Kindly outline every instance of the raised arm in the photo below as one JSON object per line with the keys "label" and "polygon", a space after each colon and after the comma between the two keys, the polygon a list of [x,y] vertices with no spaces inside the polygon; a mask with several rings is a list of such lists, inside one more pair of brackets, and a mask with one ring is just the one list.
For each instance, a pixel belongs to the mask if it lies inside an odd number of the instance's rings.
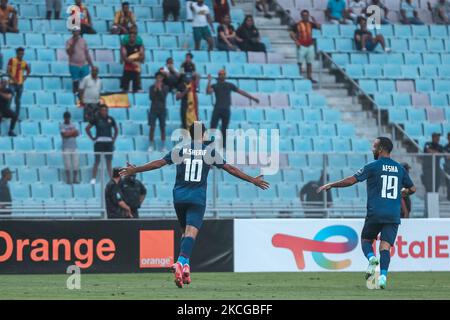
{"label": "raised arm", "polygon": [[246,174],[237,168],[229,164],[224,164],[223,166],[223,170],[224,170],[230,174],[238,178],[253,184],[258,187],[264,190],[268,189],[271,185],[269,183],[263,180],[263,176],[261,175],[260,175],[256,177],[252,177]]}
{"label": "raised arm", "polygon": [[120,170],[120,176],[124,176],[133,175],[137,173],[150,171],[161,168],[167,164],[167,161],[163,159],[158,159],[160,160],[155,160],[145,164],[141,166],[136,166],[131,164],[127,162],[127,167]]}
{"label": "raised arm", "polygon": [[351,176],[344,179],[334,182],[329,183],[322,186],[317,189],[317,193],[319,193],[324,190],[327,191],[333,188],[342,188],[351,186],[358,182],[356,178],[353,176]]}
{"label": "raised arm", "polygon": [[211,94],[212,94],[214,90],[213,89],[211,83],[212,77],[209,73],[208,75],[208,81],[206,90],[206,94],[210,95]]}

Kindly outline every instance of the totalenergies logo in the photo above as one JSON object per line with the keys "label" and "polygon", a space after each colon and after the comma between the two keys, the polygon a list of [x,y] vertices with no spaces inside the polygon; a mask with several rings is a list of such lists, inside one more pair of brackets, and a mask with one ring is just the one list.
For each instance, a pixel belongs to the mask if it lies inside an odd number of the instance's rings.
{"label": "totalenergies logo", "polygon": [[[326,269],[333,270],[345,269],[351,265],[351,260],[347,259],[336,261],[328,259],[324,256],[324,253],[332,253],[336,254],[350,252],[358,245],[358,236],[354,229],[350,227],[342,225],[332,225],[321,230],[314,236],[313,240],[280,233],[276,234],[272,237],[272,244],[278,248],[285,248],[291,250],[294,256],[298,269],[304,270],[305,266],[304,253],[306,251],[312,252],[312,256],[315,262],[320,266]],[[347,242],[328,242],[324,240],[334,236],[341,236],[346,238]]]}

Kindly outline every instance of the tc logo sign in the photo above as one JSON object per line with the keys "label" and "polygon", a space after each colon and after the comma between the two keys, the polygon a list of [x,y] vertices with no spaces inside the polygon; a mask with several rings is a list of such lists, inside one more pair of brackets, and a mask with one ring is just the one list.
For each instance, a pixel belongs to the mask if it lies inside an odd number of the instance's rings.
{"label": "tc logo sign", "polygon": [[[287,249],[291,250],[294,256],[298,269],[302,270],[305,268],[304,253],[306,251],[312,252],[312,256],[315,262],[320,266],[326,269],[333,270],[345,269],[351,265],[351,260],[347,259],[336,261],[330,260],[325,257],[323,253],[332,253],[336,254],[350,252],[358,245],[358,236],[354,229],[343,225],[332,225],[321,230],[314,236],[313,240],[279,233],[274,235],[272,238],[272,243],[274,247]],[[334,236],[342,236],[346,238],[347,242],[326,242],[325,240]]]}

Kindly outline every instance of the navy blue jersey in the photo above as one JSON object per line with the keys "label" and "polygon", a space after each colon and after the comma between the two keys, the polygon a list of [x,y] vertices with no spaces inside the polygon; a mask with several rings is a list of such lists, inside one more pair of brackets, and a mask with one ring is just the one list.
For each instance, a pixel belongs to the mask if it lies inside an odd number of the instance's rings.
{"label": "navy blue jersey", "polygon": [[404,187],[409,188],[414,185],[403,166],[390,158],[382,157],[366,165],[353,176],[360,182],[367,179],[367,220],[376,223],[400,223],[401,199],[401,189]]}
{"label": "navy blue jersey", "polygon": [[[174,203],[191,203],[205,206],[206,202],[207,180],[209,171],[212,165],[222,169],[225,162],[221,156],[213,150],[209,150],[205,144],[192,144],[182,147],[176,147],[163,158],[168,164],[172,164],[177,161],[176,170],[176,180],[173,191]],[[172,158],[172,153],[178,154],[181,160],[179,164],[177,160]],[[215,158],[215,162],[211,162],[211,158]]]}

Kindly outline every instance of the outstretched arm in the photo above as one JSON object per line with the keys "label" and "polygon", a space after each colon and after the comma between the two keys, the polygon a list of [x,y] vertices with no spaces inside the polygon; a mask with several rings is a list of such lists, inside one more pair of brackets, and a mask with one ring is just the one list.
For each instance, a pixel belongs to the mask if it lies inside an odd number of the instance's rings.
{"label": "outstretched arm", "polygon": [[322,186],[317,189],[317,193],[319,193],[324,190],[327,191],[331,189],[332,188],[342,188],[351,186],[358,182],[356,178],[353,176],[351,176],[344,179],[334,182],[326,184]]}
{"label": "outstretched arm", "polygon": [[257,103],[259,103],[259,99],[251,95],[245,91],[240,89],[237,89],[237,93],[254,101]]}
{"label": "outstretched arm", "polygon": [[145,164],[141,166],[136,166],[131,164],[127,162],[127,167],[120,170],[120,176],[124,176],[133,175],[137,173],[150,171],[161,168],[167,164],[167,161],[163,159],[158,159],[160,160],[155,160]]}
{"label": "outstretched arm", "polygon": [[260,188],[264,190],[269,188],[270,184],[267,182],[263,180],[263,176],[261,175],[256,177],[252,177],[246,174],[237,168],[233,166],[228,164],[224,164],[223,166],[223,170],[224,170],[230,174],[245,181],[249,182]]}

